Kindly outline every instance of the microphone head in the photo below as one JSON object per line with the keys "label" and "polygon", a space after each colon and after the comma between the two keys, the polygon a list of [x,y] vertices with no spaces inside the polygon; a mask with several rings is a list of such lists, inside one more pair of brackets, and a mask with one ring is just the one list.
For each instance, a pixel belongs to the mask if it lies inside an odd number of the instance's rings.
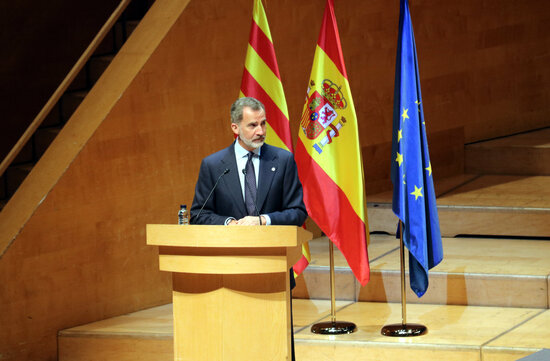
{"label": "microphone head", "polygon": [[244,169],[243,167],[242,172],[245,176],[246,174],[247,173],[245,168]]}
{"label": "microphone head", "polygon": [[224,175],[230,172],[230,169],[226,168],[223,173]]}

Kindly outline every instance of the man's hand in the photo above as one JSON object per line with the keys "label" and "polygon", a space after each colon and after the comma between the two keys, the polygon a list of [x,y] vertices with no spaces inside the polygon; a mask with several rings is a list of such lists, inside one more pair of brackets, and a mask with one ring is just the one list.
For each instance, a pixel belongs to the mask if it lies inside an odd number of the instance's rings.
{"label": "man's hand", "polygon": [[232,221],[227,225],[265,225],[266,223],[265,217],[261,216],[261,224],[260,223],[260,217],[256,216],[247,216],[236,221]]}

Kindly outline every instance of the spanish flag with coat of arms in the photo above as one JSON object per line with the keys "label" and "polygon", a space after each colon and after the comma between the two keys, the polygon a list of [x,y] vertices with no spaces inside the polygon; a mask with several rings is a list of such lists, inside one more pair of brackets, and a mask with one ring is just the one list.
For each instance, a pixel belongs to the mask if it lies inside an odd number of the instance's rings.
{"label": "spanish flag with coat of arms", "polygon": [[309,215],[343,254],[357,279],[364,286],[369,280],[369,266],[367,250],[368,238],[368,223],[365,209],[363,168],[359,141],[357,120],[341,48],[339,34],[334,12],[333,0],[327,0],[321,29],[315,53],[305,104],[302,115],[296,149],[296,160],[300,179],[304,189],[304,200]]}

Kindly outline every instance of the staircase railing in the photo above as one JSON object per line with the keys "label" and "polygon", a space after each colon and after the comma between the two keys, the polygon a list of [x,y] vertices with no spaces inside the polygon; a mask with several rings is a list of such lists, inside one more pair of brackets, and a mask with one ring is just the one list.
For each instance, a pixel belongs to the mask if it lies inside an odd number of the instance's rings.
{"label": "staircase railing", "polygon": [[85,65],[105,37],[110,31],[126,8],[132,0],[121,0],[120,4],[116,8],[89,45],[55,91],[41,110],[11,150],[0,164],[0,177],[6,170],[14,160],[53,108]]}

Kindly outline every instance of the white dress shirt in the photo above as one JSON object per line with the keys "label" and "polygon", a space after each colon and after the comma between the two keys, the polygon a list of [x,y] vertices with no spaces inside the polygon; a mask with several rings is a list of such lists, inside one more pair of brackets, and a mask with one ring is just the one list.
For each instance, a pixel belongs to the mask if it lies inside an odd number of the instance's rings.
{"label": "white dress shirt", "polygon": [[[234,147],[235,151],[235,154],[238,172],[241,188],[243,198],[243,202],[245,199],[245,176],[244,171],[248,158],[249,151],[243,148],[237,140]],[[254,155],[252,159],[254,167],[255,177],[256,183],[256,187],[258,187],[259,169],[260,157],[260,149],[262,148],[258,148],[253,151]]]}
{"label": "white dress shirt", "polygon": [[[248,158],[249,151],[243,148],[240,144],[237,139],[234,147],[237,166],[238,172],[241,188],[241,192],[244,202],[245,200],[245,176],[244,171]],[[255,176],[256,182],[256,187],[258,187],[261,147],[253,150],[254,155],[252,160],[254,167]],[[268,215],[262,214],[266,221],[266,225],[271,225],[271,220]],[[225,225],[236,218],[230,217],[225,221]]]}

